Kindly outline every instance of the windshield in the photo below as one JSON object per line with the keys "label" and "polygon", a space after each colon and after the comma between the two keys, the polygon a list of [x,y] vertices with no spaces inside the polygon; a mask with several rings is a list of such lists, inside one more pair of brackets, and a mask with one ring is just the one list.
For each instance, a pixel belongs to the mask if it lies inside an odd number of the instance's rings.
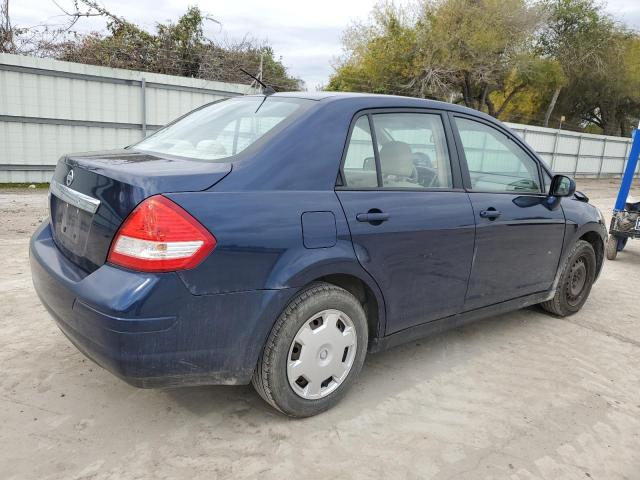
{"label": "windshield", "polygon": [[278,125],[297,116],[311,104],[311,100],[295,98],[275,97],[252,97],[240,97],[215,103],[197,110],[133,146],[133,148],[154,153],[167,154],[203,160],[215,161],[228,158],[241,152]]}

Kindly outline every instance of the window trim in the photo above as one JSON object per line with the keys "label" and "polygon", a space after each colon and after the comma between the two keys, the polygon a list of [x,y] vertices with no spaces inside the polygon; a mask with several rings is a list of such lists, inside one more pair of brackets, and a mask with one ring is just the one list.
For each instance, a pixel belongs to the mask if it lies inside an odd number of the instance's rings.
{"label": "window trim", "polygon": [[[368,113],[366,116],[368,122],[374,155],[374,159],[376,167],[377,188],[383,188],[383,182],[381,170],[381,165],[376,131],[375,130],[375,126],[373,122],[372,114]],[[346,180],[346,176],[342,177]],[[348,146],[347,148],[347,154],[348,152]],[[350,147],[350,141],[349,144]]]}
{"label": "window trim", "polygon": [[[454,134],[456,146],[462,171],[464,190],[470,193],[506,194],[511,195],[526,196],[547,197],[548,193],[544,189],[544,182],[542,176],[542,170],[546,171],[553,179],[553,175],[549,170],[545,168],[542,161],[514,134],[506,128],[499,124],[494,123],[483,118],[472,115],[450,111],[449,114],[451,126]],[[456,118],[460,118],[480,123],[501,133],[523,150],[526,155],[534,162],[537,167],[538,184],[540,188],[540,192],[530,192],[479,190],[472,188],[469,167],[459,130],[455,120]]]}
{"label": "window trim", "polygon": [[[450,111],[430,108],[410,107],[403,108],[370,108],[357,111],[352,118],[343,150],[338,174],[342,181],[342,185],[335,184],[335,191],[395,191],[418,192],[461,192],[465,191],[461,165],[449,116]],[[452,187],[442,188],[395,188],[382,186],[382,176],[377,141],[375,134],[375,127],[373,123],[373,114],[398,113],[428,114],[440,116],[445,136],[446,147],[449,157]],[[347,154],[356,122],[363,116],[367,116],[369,123],[374,150],[378,182],[378,187],[361,187],[355,188],[347,186],[344,168]]]}

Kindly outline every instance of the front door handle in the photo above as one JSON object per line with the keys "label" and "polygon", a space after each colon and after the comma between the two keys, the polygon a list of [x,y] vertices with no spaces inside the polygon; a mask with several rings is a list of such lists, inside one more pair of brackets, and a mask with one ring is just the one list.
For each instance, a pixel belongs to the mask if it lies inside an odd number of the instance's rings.
{"label": "front door handle", "polygon": [[479,213],[480,217],[489,219],[490,220],[494,220],[502,215],[502,212],[496,210],[495,208],[491,207],[490,209],[484,210]]}
{"label": "front door handle", "polygon": [[383,222],[389,220],[389,214],[380,211],[376,209],[372,209],[367,213],[360,213],[356,215],[357,221],[362,222],[366,222],[371,223],[375,225],[378,225]]}

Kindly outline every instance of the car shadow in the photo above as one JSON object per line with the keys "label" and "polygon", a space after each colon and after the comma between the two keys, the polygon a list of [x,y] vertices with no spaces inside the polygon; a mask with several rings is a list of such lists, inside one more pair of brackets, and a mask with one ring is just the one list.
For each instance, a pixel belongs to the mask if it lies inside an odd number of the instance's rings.
{"label": "car shadow", "polygon": [[[358,415],[366,408],[374,408],[391,397],[433,379],[444,372],[450,371],[489,350],[497,348],[505,341],[505,337],[516,338],[521,334],[514,331],[527,329],[527,323],[548,318],[537,306],[493,317],[421,340],[408,343],[367,357],[361,374],[351,390],[337,407],[320,416],[325,421],[344,421]],[[241,417],[243,421],[258,425],[266,421],[278,422],[290,420],[265,403],[250,386],[209,386],[168,389],[164,392],[179,409],[185,409],[197,416],[205,417],[215,412],[224,414],[228,418]]]}

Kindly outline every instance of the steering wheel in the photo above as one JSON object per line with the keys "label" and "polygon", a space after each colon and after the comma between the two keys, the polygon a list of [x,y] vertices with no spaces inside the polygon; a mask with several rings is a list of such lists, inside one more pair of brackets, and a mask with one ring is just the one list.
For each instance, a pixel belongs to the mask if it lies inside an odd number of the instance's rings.
{"label": "steering wheel", "polygon": [[537,184],[531,180],[527,179],[522,179],[509,183],[508,186],[512,188],[513,191],[533,191],[538,190]]}
{"label": "steering wheel", "polygon": [[430,167],[420,167],[424,172],[421,184],[426,188],[430,188],[438,185],[439,181],[437,169]]}
{"label": "steering wheel", "polygon": [[432,162],[429,156],[422,152],[415,152],[413,155],[415,181],[426,188],[430,188],[438,184],[438,170],[432,167]]}

